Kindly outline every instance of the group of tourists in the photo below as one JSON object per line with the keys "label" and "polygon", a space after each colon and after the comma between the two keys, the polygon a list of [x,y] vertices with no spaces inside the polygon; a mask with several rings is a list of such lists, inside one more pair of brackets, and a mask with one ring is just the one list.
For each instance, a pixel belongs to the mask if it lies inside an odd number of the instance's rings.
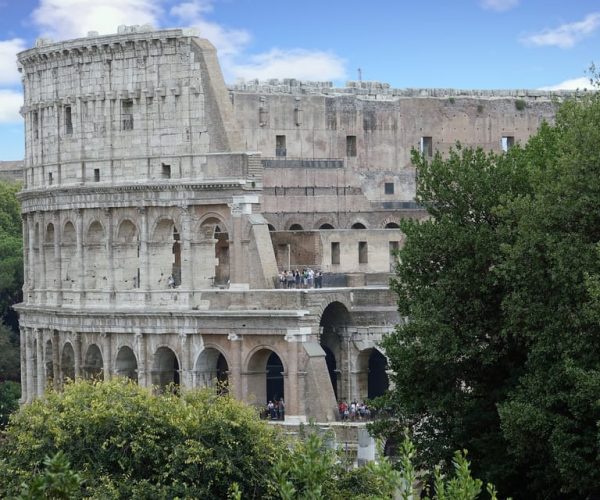
{"label": "group of tourists", "polygon": [[280,288],[296,289],[317,288],[322,288],[323,275],[321,271],[315,271],[310,268],[305,268],[301,271],[297,270],[284,270],[279,273],[279,280]]}
{"label": "group of tourists", "polygon": [[265,411],[263,415],[264,419],[277,420],[284,420],[285,414],[285,406],[284,399],[282,398],[278,400],[269,400],[265,408]]}
{"label": "group of tourists", "polygon": [[352,401],[349,406],[345,400],[341,400],[338,405],[339,414],[342,421],[347,421],[366,420],[371,418],[371,410],[364,401],[359,403],[356,401]]}

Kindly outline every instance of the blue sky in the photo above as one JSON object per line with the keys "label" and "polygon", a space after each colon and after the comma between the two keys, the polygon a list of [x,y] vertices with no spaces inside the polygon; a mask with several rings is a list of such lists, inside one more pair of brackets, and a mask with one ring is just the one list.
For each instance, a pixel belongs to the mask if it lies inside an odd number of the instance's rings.
{"label": "blue sky", "polygon": [[38,36],[58,40],[82,36],[91,30],[107,33],[115,32],[119,24],[152,24],[157,27],[193,27],[217,46],[226,81],[291,77],[314,80],[330,80],[339,85],[357,77],[357,69],[361,67],[363,79],[385,81],[396,87],[491,88],[581,88],[587,83],[586,70],[593,61],[600,65],[600,3],[596,0],[433,0],[426,1],[390,0],[345,0],[307,0],[293,2],[265,0],[0,0],[0,160],[20,159],[23,155],[23,128],[18,112],[22,99],[15,58],[17,52],[33,45]]}

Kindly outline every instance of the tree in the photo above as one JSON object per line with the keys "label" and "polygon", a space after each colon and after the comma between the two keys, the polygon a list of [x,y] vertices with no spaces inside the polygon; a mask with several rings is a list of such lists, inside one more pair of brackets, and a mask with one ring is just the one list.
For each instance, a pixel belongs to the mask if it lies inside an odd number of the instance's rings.
{"label": "tree", "polygon": [[0,382],[0,431],[5,428],[8,423],[10,415],[14,413],[19,407],[19,400],[21,393],[20,384],[13,381]]}
{"label": "tree", "polygon": [[497,484],[502,492],[522,498],[583,498],[600,493],[600,318],[597,286],[600,269],[597,246],[600,241],[600,97],[596,94],[563,103],[553,126],[544,124],[523,148],[516,146],[503,156],[460,148],[449,153],[447,160],[437,156],[430,162],[415,154],[414,161],[418,170],[418,198],[431,216],[423,222],[406,222],[401,225],[408,238],[401,252],[394,288],[398,295],[399,311],[410,319],[384,342],[394,376],[395,388],[382,404],[394,415],[374,427],[381,434],[394,437],[405,424],[413,429],[422,465],[431,469],[439,463],[448,464],[451,450],[469,448],[477,474]]}
{"label": "tree", "polygon": [[258,419],[254,410],[228,396],[220,396],[211,391],[190,392],[178,396],[171,394],[155,396],[148,390],[122,380],[107,383],[78,382],[66,385],[63,393],[48,392],[44,400],[38,400],[22,408],[12,419],[0,444],[0,498],[12,497],[20,493],[22,483],[31,484],[42,471],[45,457],[61,451],[83,482],[77,498],[227,498],[232,483],[236,482],[244,498],[263,498],[275,491],[271,477],[272,465],[285,450],[274,429]]}
{"label": "tree", "polygon": [[458,146],[444,159],[437,154],[431,162],[413,152],[413,159],[418,171],[417,201],[427,209],[430,217],[423,221],[403,221],[401,227],[406,235],[406,244],[400,252],[396,278],[392,286],[397,294],[400,314],[410,320],[384,341],[395,388],[381,405],[394,416],[374,424],[373,429],[380,434],[399,441],[406,425],[413,430],[416,445],[419,450],[418,465],[431,470],[439,463],[449,464],[454,449],[468,449],[476,464],[475,472],[486,480],[504,486],[518,482],[520,471],[510,465],[496,407],[514,384],[523,359],[519,339],[502,335],[502,304],[505,288],[493,270],[501,261],[505,233],[502,229],[503,220],[498,211],[504,200],[529,190],[528,172],[521,165],[530,152],[516,147],[504,156]]}

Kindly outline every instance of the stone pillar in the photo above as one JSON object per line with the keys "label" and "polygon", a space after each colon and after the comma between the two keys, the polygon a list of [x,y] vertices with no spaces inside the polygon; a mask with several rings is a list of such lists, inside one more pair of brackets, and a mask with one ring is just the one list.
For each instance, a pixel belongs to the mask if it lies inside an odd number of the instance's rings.
{"label": "stone pillar", "polygon": [[242,336],[232,332],[228,334],[228,340],[230,341],[231,349],[230,347],[231,356],[228,377],[229,386],[232,393],[236,399],[241,400],[243,399],[242,383]]}
{"label": "stone pillar", "polygon": [[135,336],[137,349],[138,369],[138,384],[143,387],[147,387],[150,385],[148,381],[147,355],[146,354],[146,338],[144,334],[140,333],[136,333]]}
{"label": "stone pillar", "polygon": [[287,360],[285,384],[284,390],[285,396],[285,414],[291,416],[295,416],[300,415],[299,404],[300,397],[298,390],[298,380],[297,376],[298,368],[298,342],[294,335],[286,335],[285,339],[287,342]]}
{"label": "stone pillar", "polygon": [[56,305],[62,305],[62,291],[63,287],[62,274],[62,257],[60,244],[61,240],[62,229],[60,225],[60,218],[58,212],[54,212],[53,217],[53,223],[55,228],[54,235],[54,256],[56,279],[57,280]]}
{"label": "stone pillar", "polygon": [[42,290],[46,290],[46,267],[44,245],[44,232],[44,220],[42,216],[38,226],[38,251],[39,273],[39,283]]}
{"label": "stone pillar", "polygon": [[54,330],[52,344],[53,370],[53,385],[55,390],[60,389],[61,382],[60,349],[60,338],[58,330]]}
{"label": "stone pillar", "polygon": [[35,230],[34,221],[34,213],[28,213],[27,216],[28,240],[28,274],[29,288],[33,290],[36,286],[36,274],[34,254],[34,228]]}
{"label": "stone pillar", "polygon": [[181,208],[181,225],[182,229],[181,238],[181,287],[193,290],[192,254],[191,247],[191,242],[192,236],[190,214],[189,207],[186,206]]}
{"label": "stone pillar", "polygon": [[20,363],[21,371],[21,394],[20,403],[22,404],[27,401],[28,387],[28,383],[26,359],[26,328],[20,326]]}
{"label": "stone pillar", "polygon": [[74,352],[75,359],[74,360],[74,365],[75,379],[81,378],[81,365],[82,355],[81,334],[74,331],[72,333]]}
{"label": "stone pillar", "polygon": [[110,294],[110,302],[114,304],[115,298],[115,283],[114,260],[114,249],[113,245],[114,229],[114,220],[112,207],[104,210],[105,217],[106,237],[106,249],[108,257],[108,287]]}
{"label": "stone pillar", "polygon": [[32,330],[29,328],[25,328],[26,336],[26,340],[25,344],[26,350],[26,365],[27,387],[26,402],[31,402],[34,398],[36,393],[36,389],[34,381],[34,370],[37,368],[34,365]]}
{"label": "stone pillar", "polygon": [[144,291],[149,291],[150,287],[149,278],[149,256],[148,233],[148,212],[146,207],[139,207],[138,212],[140,215],[140,263],[139,261],[140,269],[140,289]]}
{"label": "stone pillar", "polygon": [[45,370],[43,352],[43,336],[42,331],[38,329],[34,329],[34,334],[36,338],[36,346],[37,354],[36,352],[37,362],[37,395],[42,398],[44,395],[46,385],[45,374]]}
{"label": "stone pillar", "polygon": [[111,379],[111,367],[112,363],[111,358],[111,335],[108,331],[101,334],[102,340],[103,350],[102,354],[103,358],[103,364],[104,380],[107,381]]}
{"label": "stone pillar", "polygon": [[191,352],[191,343],[186,333],[180,333],[179,337],[180,339],[181,364],[180,369],[180,385],[182,389],[191,389],[193,385],[192,380],[192,373],[190,360]]}
{"label": "stone pillar", "polygon": [[76,223],[76,257],[78,269],[78,287],[79,291],[83,291],[85,288],[85,274],[84,255],[84,251],[83,244],[84,246],[83,223],[83,209],[77,209],[76,212],[77,216]]}
{"label": "stone pillar", "polygon": [[242,244],[242,210],[239,204],[233,203],[228,206],[230,206],[232,218],[231,219],[231,228],[229,237],[230,243],[230,283],[231,285],[240,284],[244,282]]}

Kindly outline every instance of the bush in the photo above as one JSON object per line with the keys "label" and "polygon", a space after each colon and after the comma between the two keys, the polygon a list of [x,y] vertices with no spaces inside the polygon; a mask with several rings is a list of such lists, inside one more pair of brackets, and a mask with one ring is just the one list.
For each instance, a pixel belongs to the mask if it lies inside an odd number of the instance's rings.
{"label": "bush", "polygon": [[19,399],[21,395],[21,391],[20,384],[12,381],[6,381],[4,382],[0,382],[0,429],[3,429],[8,423],[10,415],[16,411],[19,407]]}

